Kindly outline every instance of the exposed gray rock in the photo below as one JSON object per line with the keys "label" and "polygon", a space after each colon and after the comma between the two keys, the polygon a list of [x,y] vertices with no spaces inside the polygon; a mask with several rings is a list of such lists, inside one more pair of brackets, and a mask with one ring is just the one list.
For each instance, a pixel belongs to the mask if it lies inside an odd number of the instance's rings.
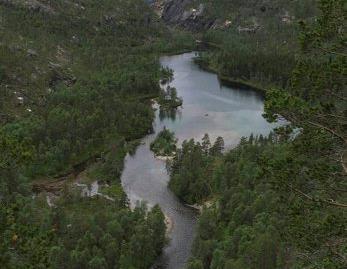
{"label": "exposed gray rock", "polygon": [[194,7],[193,5],[194,1],[190,0],[148,0],[147,2],[156,10],[158,15],[169,25],[174,26],[179,26],[187,29],[193,31],[197,31],[211,28],[215,23],[216,19],[205,16],[205,8],[203,4],[199,4],[198,6]]}
{"label": "exposed gray rock", "polygon": [[50,14],[54,14],[56,13],[52,7],[39,1],[40,0],[0,0],[0,5],[11,6],[15,6],[24,7],[28,9],[33,11],[45,13]]}
{"label": "exposed gray rock", "polygon": [[27,51],[27,55],[30,57],[34,57],[38,56],[37,50],[36,52],[34,49],[28,49]]}

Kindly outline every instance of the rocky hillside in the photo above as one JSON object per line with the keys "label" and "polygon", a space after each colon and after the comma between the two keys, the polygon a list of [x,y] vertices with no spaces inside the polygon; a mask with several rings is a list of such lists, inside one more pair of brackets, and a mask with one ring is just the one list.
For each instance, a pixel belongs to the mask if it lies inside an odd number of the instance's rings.
{"label": "rocky hillside", "polygon": [[304,21],[311,22],[317,12],[316,0],[289,1],[281,0],[212,0],[152,0],[148,1],[164,22],[172,28],[184,29],[197,34],[197,38],[209,46],[210,50],[201,54],[197,60],[200,65],[219,74],[223,81],[238,85],[242,83],[253,87],[262,88],[277,86],[283,87],[287,85],[290,73],[294,66],[295,58],[294,56],[299,47],[297,40],[299,22]]}
{"label": "rocky hillside", "polygon": [[265,0],[257,1],[253,0],[249,1],[235,1],[219,0],[215,1],[207,0],[148,0],[148,1],[164,21],[171,26],[179,26],[189,30],[197,31],[211,29],[223,29],[234,28],[241,32],[253,32],[259,30],[265,26],[266,22],[270,21],[285,24],[290,24],[299,19],[311,16],[315,13],[315,5],[313,0],[297,1],[286,1],[282,0],[278,1]]}
{"label": "rocky hillside", "polygon": [[163,20],[166,24],[173,26],[180,26],[186,29],[194,31],[202,30],[206,30],[214,26],[216,19],[212,17],[207,16],[204,3],[193,3],[196,1],[188,0],[177,1],[171,0],[154,0],[149,2],[157,13]]}
{"label": "rocky hillside", "polygon": [[124,68],[129,61],[129,53],[134,56],[143,48],[146,52],[169,49],[165,43],[175,46],[175,41],[163,42],[167,38],[171,38],[167,33],[165,28],[152,11],[143,1],[139,0],[126,1],[106,0],[101,1],[85,0],[74,1],[70,0],[58,0],[54,1],[42,0],[0,0],[0,82],[2,97],[0,101],[0,123],[9,122],[16,117],[20,117],[31,112],[38,112],[46,104],[48,96],[61,84],[69,87],[103,68],[105,70],[106,66],[111,65],[113,70]]}
{"label": "rocky hillside", "polygon": [[[132,268],[149,269],[160,253],[165,242],[165,226],[163,216],[159,207],[149,212],[143,207],[133,211],[129,209],[120,181],[124,157],[136,144],[135,140],[144,136],[151,130],[154,115],[149,99],[160,94],[158,82],[162,75],[157,55],[161,52],[176,52],[178,42],[183,43],[181,38],[172,36],[143,0],[0,0],[0,259],[0,268]],[[82,197],[80,187],[93,182],[100,183],[97,197]]]}

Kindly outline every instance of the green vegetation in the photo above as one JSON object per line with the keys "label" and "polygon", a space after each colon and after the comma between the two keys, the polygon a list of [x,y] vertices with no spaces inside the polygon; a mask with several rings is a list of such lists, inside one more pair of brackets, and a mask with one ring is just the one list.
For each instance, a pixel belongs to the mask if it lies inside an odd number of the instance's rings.
{"label": "green vegetation", "polygon": [[170,165],[170,180],[169,187],[181,200],[188,204],[201,203],[204,199],[208,198],[212,191],[209,178],[213,175],[211,173],[215,158],[222,155],[222,153],[224,146],[224,140],[220,137],[217,138],[213,146],[211,146],[209,136],[206,134],[202,140],[202,143],[195,143],[193,139],[189,141],[184,141],[181,149],[178,149],[172,162]]}
{"label": "green vegetation", "polygon": [[[148,211],[143,205],[133,211],[129,209],[127,199],[121,187],[120,177],[126,152],[133,150],[136,141],[151,131],[154,114],[149,99],[159,96],[160,90],[158,82],[167,72],[161,70],[158,61],[158,54],[178,52],[191,47],[194,41],[188,34],[168,31],[143,1],[137,0],[124,1],[116,0],[44,1],[10,1],[0,1],[0,171],[0,268],[149,268],[160,253],[165,243],[165,231],[164,216],[157,206]],[[97,180],[110,186],[103,185],[102,191],[113,200],[100,196],[92,197],[81,197],[81,191],[71,186],[85,168],[89,182]],[[32,184],[38,179],[46,183],[58,182],[54,191],[58,196],[53,201],[53,207],[47,206],[46,193],[39,193],[32,199]]]}
{"label": "green vegetation", "polygon": [[172,156],[176,150],[176,146],[177,140],[174,133],[164,127],[164,129],[160,132],[158,134],[154,141],[151,143],[150,148],[155,154],[157,156]]}
{"label": "green vegetation", "polygon": [[46,207],[44,201],[40,202],[26,199],[18,194],[15,202],[1,207],[1,230],[6,228],[1,245],[1,260],[3,268],[115,268],[148,268],[160,252],[165,242],[164,234],[165,230],[164,217],[159,208],[155,207],[147,213],[145,207],[136,208],[133,213],[122,206],[104,199],[88,199],[80,197],[79,193],[66,193],[53,210]]}
{"label": "green vegetation", "polygon": [[[344,189],[346,185],[342,175],[334,178],[339,178],[333,186],[324,181],[335,173],[341,173],[341,167],[328,165],[326,158],[321,155],[332,140],[330,136],[319,134],[321,140],[311,140],[312,134],[317,135],[316,131],[306,131],[293,142],[283,139],[282,135],[260,138],[243,139],[239,146],[221,157],[214,158],[207,166],[194,169],[202,169],[201,174],[207,174],[205,185],[210,186],[212,195],[217,199],[214,205],[204,211],[200,218],[197,238],[194,244],[192,261],[187,268],[342,268],[347,264],[342,256],[346,248],[345,230],[344,226],[347,216],[343,208],[328,201],[346,202],[344,193],[336,190]],[[308,153],[312,158],[307,158]]]}
{"label": "green vegetation", "polygon": [[183,102],[182,98],[177,96],[177,89],[168,85],[166,88],[167,89],[161,88],[158,99],[159,109],[159,118],[162,120],[166,118],[170,118],[174,120],[176,117],[178,107],[182,106]]}
{"label": "green vegetation", "polygon": [[111,188],[106,188],[105,192],[113,199],[112,201],[98,196],[94,198],[82,197],[80,190],[73,191],[68,185],[61,193],[59,199],[54,201],[54,207],[49,208],[45,200],[39,196],[35,199],[31,199],[31,190],[24,175],[19,173],[15,160],[27,161],[29,153],[25,145],[12,144],[13,140],[2,140],[1,149],[6,155],[1,155],[1,187],[0,228],[2,239],[0,245],[1,254],[0,258],[3,268],[148,268],[160,253],[166,241],[165,232],[164,216],[158,206],[149,211],[143,205],[130,212],[127,206],[127,199],[120,185],[119,178],[124,156],[115,150],[108,153],[102,161],[90,172],[90,176],[97,176],[98,180],[112,183]]}
{"label": "green vegetation", "polygon": [[176,88],[169,86],[168,85],[166,89],[162,89],[160,92],[158,100],[160,107],[161,110],[163,110],[167,111],[173,109],[175,109],[183,104],[183,102],[182,98],[178,97]]}
{"label": "green vegetation", "polygon": [[322,14],[313,24],[302,23],[303,30],[300,39],[302,51],[298,58],[287,89],[273,89],[268,92],[265,106],[267,119],[271,121],[276,120],[280,115],[290,120],[291,125],[277,129],[275,134],[271,134],[268,138],[258,137],[243,138],[237,147],[223,155],[212,156],[204,152],[202,145],[193,141],[183,146],[180,157],[173,162],[170,185],[175,193],[184,200],[191,203],[197,202],[201,203],[213,197],[216,203],[204,211],[200,218],[197,237],[194,244],[192,259],[187,268],[255,268],[324,268],[341,269],[347,266],[346,254],[347,244],[345,223],[347,219],[346,180],[345,154],[346,150],[346,111],[347,105],[345,76],[346,64],[344,24],[346,11],[345,1],[335,0],[321,0],[320,5]]}
{"label": "green vegetation", "polygon": [[[120,182],[124,157],[136,147],[138,139],[151,132],[154,113],[149,99],[158,97],[163,108],[171,108],[179,105],[176,91],[170,87],[163,93],[158,84],[159,79],[169,80],[173,73],[159,67],[158,54],[179,52],[194,48],[194,41],[189,33],[167,30],[142,0],[19,1],[8,0],[0,2],[0,258],[1,268],[100,268],[147,269],[154,263],[166,242],[164,216],[158,205],[149,210],[144,204],[131,210]],[[244,138],[236,148],[224,154],[224,140],[219,137],[212,146],[207,134],[199,144],[193,140],[185,141],[175,156],[169,169],[171,178],[169,186],[182,201],[191,204],[215,201],[201,216],[189,268],[264,269],[300,268],[311,269],[341,269],[347,266],[346,135],[347,98],[346,93],[346,36],[344,30],[346,18],[346,4],[341,0],[320,0],[320,18],[311,20],[317,12],[313,1],[256,1],[200,0],[205,3],[208,16],[219,18],[224,26],[204,33],[201,40],[212,49],[202,53],[197,60],[201,65],[216,71],[223,77],[264,85],[273,85],[278,87],[267,91],[266,116],[269,121],[275,121],[281,115],[290,121],[292,125],[281,128],[267,138],[257,137]],[[101,193],[108,196],[82,197],[80,189],[72,185],[83,172],[90,181],[103,183]],[[164,129],[150,147],[158,154],[171,154],[175,149],[174,133]],[[47,193],[39,191],[33,196],[33,184],[38,179],[49,183],[58,182],[52,206],[47,205]],[[299,44],[294,41],[299,31],[295,21],[299,21],[302,31]]]}
{"label": "green vegetation", "polygon": [[311,20],[316,13],[316,4],[314,0],[292,1],[281,0],[277,1],[236,1],[220,0],[212,1],[207,0],[199,2],[204,2],[209,16],[213,18],[218,18],[217,21],[220,27],[214,28],[202,34],[201,40],[210,49],[201,53],[197,61],[200,65],[217,73],[223,78],[227,78],[234,81],[248,83],[259,88],[264,88],[270,86],[278,86],[282,87],[286,86],[292,70],[295,65],[295,55],[299,48],[296,37],[298,33],[298,21],[305,20]]}

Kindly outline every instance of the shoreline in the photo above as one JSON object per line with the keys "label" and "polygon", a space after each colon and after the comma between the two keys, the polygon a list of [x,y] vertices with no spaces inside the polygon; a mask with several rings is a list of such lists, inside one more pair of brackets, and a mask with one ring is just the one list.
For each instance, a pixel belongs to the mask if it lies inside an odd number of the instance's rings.
{"label": "shoreline", "polygon": [[167,236],[172,232],[174,224],[172,218],[165,214],[164,213],[165,220],[164,218],[164,222],[166,226],[166,234]]}
{"label": "shoreline", "polygon": [[204,208],[209,208],[214,204],[213,200],[208,200],[206,201],[201,204],[188,204],[183,202],[185,206],[187,206],[188,207],[196,210],[200,212],[198,213],[201,214],[203,212]]}
{"label": "shoreline", "polygon": [[250,90],[255,91],[259,93],[265,97],[267,90],[262,87],[255,84],[250,81],[246,81],[241,79],[233,79],[229,77],[221,75],[217,70],[211,67],[207,64],[200,60],[199,57],[195,57],[193,60],[195,64],[196,64],[203,70],[217,75],[219,81],[220,81],[221,85],[225,86],[234,87],[246,90]]}
{"label": "shoreline", "polygon": [[173,160],[174,157],[172,156],[165,156],[155,155],[154,153],[154,158],[158,160],[165,161],[169,161]]}

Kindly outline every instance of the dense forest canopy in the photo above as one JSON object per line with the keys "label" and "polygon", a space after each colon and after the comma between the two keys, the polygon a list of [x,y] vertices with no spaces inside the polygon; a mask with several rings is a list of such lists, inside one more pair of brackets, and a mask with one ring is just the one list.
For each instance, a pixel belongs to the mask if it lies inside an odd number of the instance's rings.
{"label": "dense forest canopy", "polygon": [[[266,99],[266,118],[271,121],[285,116],[292,124],[280,128],[266,139],[262,136],[243,138],[239,146],[223,155],[213,156],[210,143],[185,143],[171,166],[171,188],[184,202],[205,204],[206,207],[202,214],[189,268],[345,268],[347,264],[346,255],[347,240],[346,235],[347,206],[346,185],[346,111],[347,106],[346,77],[346,37],[344,32],[346,9],[344,1],[322,1],[319,5],[322,14],[313,24],[301,23],[302,31],[300,37],[301,51],[287,88],[269,90]],[[200,160],[193,163],[187,160]]]}
{"label": "dense forest canopy", "polygon": [[262,88],[272,86],[285,87],[295,64],[295,56],[299,48],[297,40],[298,30],[297,22],[302,20],[312,21],[317,12],[316,0],[288,1],[266,1],[262,0],[240,1],[216,0],[218,1],[198,1],[205,5],[206,16],[213,18],[214,24],[200,39],[212,49],[202,53],[198,63],[204,67],[216,71],[223,78],[246,82],[251,85],[257,86]]}
{"label": "dense forest canopy", "polygon": [[[164,2],[135,0],[55,0],[0,0],[0,268],[98,268],[145,269],[151,267],[167,242],[165,217],[159,206],[148,207],[144,202],[131,209],[120,181],[125,155],[133,152],[142,137],[151,132],[154,115],[150,100],[157,97],[162,106],[171,108],[160,116],[174,115],[171,109],[183,104],[172,87],[162,91],[158,82],[172,78],[172,71],[160,67],[158,57],[162,52],[168,54],[195,49],[195,39],[208,48],[195,60],[200,66],[217,72],[222,79],[245,82],[266,89],[265,116],[270,122],[284,116],[291,124],[277,129],[270,137],[254,136],[243,138],[235,149],[225,152],[223,138],[212,141],[205,135],[201,143],[193,140],[186,141],[177,149],[173,132],[164,129],[152,145],[153,151],[174,156],[168,167],[170,178],[169,187],[184,203],[204,205],[188,269],[280,269],[284,268],[337,269],[347,268],[347,194],[347,144],[346,37],[346,5],[344,0],[328,0],[278,1],[254,0],[248,1],[208,0],[184,1],[197,23],[213,21],[192,34],[164,24],[146,2]],[[96,195],[81,195],[83,186],[90,190],[95,182],[99,185]]]}
{"label": "dense forest canopy", "polygon": [[150,144],[150,148],[154,153],[155,155],[160,156],[170,156],[175,153],[177,140],[175,138],[175,134],[164,127],[164,129],[158,133],[158,134],[154,141]]}
{"label": "dense forest canopy", "polygon": [[[162,52],[171,52],[190,47],[193,39],[181,33],[169,33],[144,1],[137,0],[26,1],[8,0],[0,2],[0,185],[0,268],[149,268],[157,258],[166,242],[164,218],[159,206],[147,211],[145,204],[131,211],[119,180],[125,155],[136,145],[134,141],[151,132],[153,115],[149,99],[160,94],[158,82],[162,75],[157,55]],[[81,197],[81,191],[74,182],[90,184],[95,180],[99,180],[101,191],[96,197]],[[54,200],[47,205],[46,198]]]}

